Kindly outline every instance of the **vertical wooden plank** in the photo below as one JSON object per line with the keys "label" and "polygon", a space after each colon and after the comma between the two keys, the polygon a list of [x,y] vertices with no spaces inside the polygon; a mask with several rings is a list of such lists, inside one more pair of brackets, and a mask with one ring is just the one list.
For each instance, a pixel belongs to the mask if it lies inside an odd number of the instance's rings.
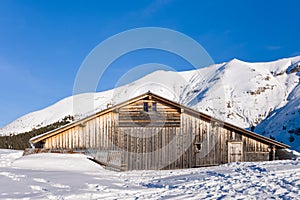
{"label": "vertical wooden plank", "polygon": [[159,138],[160,136],[158,128],[155,127],[155,142],[156,156],[155,154],[156,160],[155,165],[155,169],[159,169],[160,159],[160,148],[159,141],[160,143]]}
{"label": "vertical wooden plank", "polygon": [[159,128],[156,128],[157,138],[156,137],[157,147],[156,145],[157,149],[157,162],[156,169],[160,169],[161,163],[161,152],[162,154],[161,147],[161,134],[162,136],[161,131]]}
{"label": "vertical wooden plank", "polygon": [[48,146],[49,142],[48,139],[45,139],[45,141],[44,148],[46,149],[50,148]]}
{"label": "vertical wooden plank", "polygon": [[59,148],[59,144],[60,140],[59,142],[60,134],[59,134],[55,136],[55,140],[56,138],[55,142],[56,146],[55,147],[57,150]]}
{"label": "vertical wooden plank", "polygon": [[131,128],[126,128],[127,138],[127,142],[128,156],[127,155],[128,159],[128,169],[131,170],[132,168],[132,153],[131,138]]}
{"label": "vertical wooden plank", "polygon": [[144,152],[143,154],[144,148],[143,143],[144,145],[143,138],[143,132],[145,128],[143,127],[139,127],[139,133],[138,137],[140,138],[140,153],[139,151],[140,157],[140,162],[139,169],[144,169],[144,160],[143,156],[144,158]]}
{"label": "vertical wooden plank", "polygon": [[65,147],[66,149],[70,149],[69,146],[69,134],[68,129],[65,133],[65,139],[66,139],[65,143]]}
{"label": "vertical wooden plank", "polygon": [[136,145],[135,145],[136,143],[136,139],[133,134],[134,130],[134,126],[133,128],[129,128],[130,140],[131,144],[130,145],[130,163],[131,169],[135,169],[135,163],[136,165],[135,159],[136,147],[135,149]]}
{"label": "vertical wooden plank", "polygon": [[121,150],[120,145],[121,147],[121,136],[119,131],[118,128],[117,123],[118,125],[118,113],[114,113],[116,112],[112,113],[113,117],[113,127],[114,131],[113,132],[115,140],[114,138],[115,151],[116,150]]}
{"label": "vertical wooden plank", "polygon": [[96,117],[95,120],[95,140],[96,144],[95,142],[95,148],[98,149],[100,145],[99,144],[99,133],[100,135],[99,130],[99,117]]}
{"label": "vertical wooden plank", "polygon": [[215,123],[213,124],[211,124],[212,133],[211,148],[212,154],[211,159],[212,157],[210,165],[211,164],[215,164],[216,154],[215,149],[216,151],[216,148],[215,143],[217,138],[216,137],[216,128]]}
{"label": "vertical wooden plank", "polygon": [[192,131],[188,132],[188,167],[191,168],[192,166],[192,159],[193,153],[192,149],[194,145],[193,146],[193,141],[195,130],[195,119],[193,116],[191,119],[191,124],[190,122],[191,126],[191,130]]}
{"label": "vertical wooden plank", "polygon": [[82,127],[80,130],[78,140],[78,145],[80,149],[83,148],[83,142],[82,144],[83,140],[83,135],[85,128],[86,127]]}
{"label": "vertical wooden plank", "polygon": [[96,129],[97,125],[97,118],[94,118],[93,121],[93,141],[94,139],[93,148],[96,149],[97,147],[97,127]]}
{"label": "vertical wooden plank", "polygon": [[51,137],[50,139],[49,137],[49,142],[51,150],[53,147],[54,149],[53,141],[53,137]]}
{"label": "vertical wooden plank", "polygon": [[89,123],[89,132],[88,130],[89,138],[90,138],[89,145],[91,149],[94,147],[94,133],[93,120],[90,120]]}
{"label": "vertical wooden plank", "polygon": [[55,135],[53,138],[53,149],[56,149],[56,147],[57,141],[56,143],[57,137]]}
{"label": "vertical wooden plank", "polygon": [[91,148],[92,149],[94,145],[93,146],[94,142],[94,136],[93,138],[94,133],[93,130],[94,132],[93,124],[93,120],[90,120],[88,124],[88,133],[87,133],[89,136],[89,148]]}
{"label": "vertical wooden plank", "polygon": [[61,147],[62,149],[66,149],[66,142],[65,144],[66,140],[66,132],[62,132],[61,139]]}
{"label": "vertical wooden plank", "polygon": [[176,132],[176,155],[175,153],[176,159],[176,164],[175,168],[178,169],[180,166],[180,160],[179,156],[181,151],[180,139],[180,135],[183,131],[182,129],[184,128],[185,124],[183,115],[184,115],[183,113],[181,117],[182,125],[180,128],[180,131],[178,132]]}
{"label": "vertical wooden plank", "polygon": [[78,143],[80,132],[82,128],[80,127],[79,127],[73,131],[74,133],[74,145],[75,149],[78,149],[79,148]]}
{"label": "vertical wooden plank", "polygon": [[75,131],[77,131],[76,134],[76,147],[77,149],[81,148],[81,143],[80,145],[81,138],[83,134],[85,127],[80,127]]}
{"label": "vertical wooden plank", "polygon": [[182,161],[181,161],[182,163],[180,167],[181,168],[186,168],[187,155],[186,154],[187,137],[187,133],[189,128],[189,117],[190,116],[186,115],[184,117],[184,124],[185,124],[182,130],[183,131],[182,134],[182,152],[181,150],[182,157]]}
{"label": "vertical wooden plank", "polygon": [[205,162],[204,164],[210,164],[210,154],[211,138],[210,127],[208,122],[205,122],[206,130],[206,136],[207,142],[206,140],[207,144],[206,152],[205,156],[206,154],[205,159],[206,157]]}
{"label": "vertical wooden plank", "polygon": [[183,144],[183,135],[187,126],[186,114],[184,112],[183,117],[183,127],[182,127],[180,132],[179,133],[179,149],[177,157],[178,157],[178,168],[183,168],[183,155],[184,157],[183,152],[184,151]]}
{"label": "vertical wooden plank", "polygon": [[109,117],[106,113],[105,115],[105,122],[106,126],[105,124],[106,139],[106,150],[109,151],[110,149],[110,134],[109,127],[110,129],[109,122],[110,124]]}
{"label": "vertical wooden plank", "polygon": [[172,142],[174,142],[173,139],[174,139],[173,134],[174,130],[173,132],[173,127],[169,127],[168,130],[169,130],[168,133],[168,140],[169,146],[168,144],[169,148],[168,150],[169,152],[169,161],[168,159],[169,165],[169,169],[174,169],[173,164],[172,166],[173,162],[172,162],[173,160],[173,153],[175,148],[174,145],[170,145],[175,143]]}
{"label": "vertical wooden plank", "polygon": [[136,163],[135,159],[135,155],[134,155],[136,151],[135,148],[136,139],[133,134],[134,130],[134,127],[130,127],[129,129],[130,139],[131,144],[130,145],[130,150],[131,148],[130,155],[130,161],[131,169],[135,169],[135,165]]}
{"label": "vertical wooden plank", "polygon": [[147,152],[148,146],[147,141],[147,137],[146,133],[147,129],[143,129],[143,169],[148,169],[148,156]]}
{"label": "vertical wooden plank", "polygon": [[62,132],[58,134],[59,136],[59,144],[58,149],[62,150],[63,148],[63,132]]}
{"label": "vertical wooden plank", "polygon": [[66,149],[66,132],[67,131],[63,132],[63,149]]}
{"label": "vertical wooden plank", "polygon": [[185,129],[184,135],[183,140],[183,148],[184,146],[183,153],[183,168],[188,168],[188,137],[189,133],[191,130],[191,125],[190,120],[191,122],[191,118],[188,114],[187,116],[187,125]]}
{"label": "vertical wooden plank", "polygon": [[147,129],[147,134],[149,134],[148,140],[147,144],[148,142],[148,155],[149,153],[148,162],[148,169],[152,169],[153,161],[154,160],[153,155],[153,146],[152,142],[153,143],[152,139],[153,137],[152,133],[152,129]]}
{"label": "vertical wooden plank", "polygon": [[113,151],[113,147],[112,143],[113,139],[112,128],[112,122],[111,113],[109,113],[108,115],[107,113],[108,121],[108,132],[109,138],[108,143],[110,152],[112,149]]}
{"label": "vertical wooden plank", "polygon": [[72,131],[72,145],[75,150],[77,148],[76,144],[76,140],[77,134],[79,128],[77,127],[73,130]]}
{"label": "vertical wooden plank", "polygon": [[111,151],[115,151],[116,149],[114,143],[115,136],[114,133],[113,117],[113,113],[111,111],[109,114],[109,129],[110,141],[109,139],[110,145],[110,149]]}
{"label": "vertical wooden plank", "polygon": [[99,120],[100,125],[99,123],[100,128],[99,126],[100,130],[100,135],[99,133],[100,139],[99,139],[100,141],[100,151],[103,152],[104,148],[104,139],[105,141],[104,136],[104,129],[103,116],[101,116],[100,115]]}
{"label": "vertical wooden plank", "polygon": [[152,135],[152,156],[153,154],[152,158],[153,156],[152,161],[152,169],[157,169],[155,168],[156,166],[157,159],[156,150],[157,150],[156,147],[156,132],[155,128],[153,128],[151,129]]}
{"label": "vertical wooden plank", "polygon": [[[196,117],[194,120],[194,135],[192,135],[192,141],[191,145],[192,143],[191,152],[191,167],[195,167],[196,165],[196,153],[195,142],[200,143],[198,129],[199,131],[199,125],[198,120]],[[197,137],[197,142],[196,140]]]}
{"label": "vertical wooden plank", "polygon": [[140,159],[141,163],[140,165],[140,169],[145,169],[144,162],[144,132],[145,128],[140,127],[139,130],[140,128],[140,136],[139,134],[140,140]]}
{"label": "vertical wooden plank", "polygon": [[140,169],[141,159],[140,155],[141,156],[140,152],[141,150],[140,142],[141,143],[140,135],[139,131],[140,127],[137,127],[135,131],[136,135],[136,169]]}
{"label": "vertical wooden plank", "polygon": [[177,155],[178,149],[177,144],[178,146],[178,140],[179,136],[178,136],[181,129],[181,127],[179,128],[172,127],[172,138],[174,142],[174,146],[172,150],[172,155],[173,163],[172,161],[173,165],[172,163],[173,167],[171,168],[176,169],[177,167]]}
{"label": "vertical wooden plank", "polygon": [[68,139],[67,135],[67,131],[65,131],[64,134],[64,142],[63,140],[64,144],[64,149],[67,149]]}
{"label": "vertical wooden plank", "polygon": [[70,142],[71,144],[70,137],[70,133],[68,129],[67,134],[67,149],[72,149],[71,146],[71,145]]}
{"label": "vertical wooden plank", "polygon": [[101,146],[104,153],[104,150],[106,150],[106,137],[105,133],[106,135],[105,128],[106,124],[104,118],[106,116],[103,116],[105,115],[101,116]]}
{"label": "vertical wooden plank", "polygon": [[67,131],[68,141],[68,148],[71,149],[72,149],[72,141],[71,137],[70,130]]}
{"label": "vertical wooden plank", "polygon": [[85,130],[83,135],[84,139],[84,144],[86,148],[90,148],[90,122],[86,122],[85,124],[85,128],[84,126]]}
{"label": "vertical wooden plank", "polygon": [[57,149],[60,149],[61,147],[61,140],[62,142],[61,137],[61,133],[57,135]]}
{"label": "vertical wooden plank", "polygon": [[54,136],[53,141],[53,148],[56,149],[57,142],[57,138],[58,137]]}
{"label": "vertical wooden plank", "polygon": [[197,165],[201,165],[203,161],[203,157],[204,145],[203,128],[203,122],[201,118],[200,118],[198,127],[199,131],[198,129],[199,133],[199,138],[201,145],[201,150],[197,155],[199,156],[197,162],[196,160],[197,164]]}
{"label": "vertical wooden plank", "polygon": [[165,168],[167,163],[166,160],[166,143],[165,145],[166,138],[166,128],[164,127],[160,127],[161,131],[161,165],[164,169]]}
{"label": "vertical wooden plank", "polygon": [[192,123],[193,125],[192,120],[194,119],[190,116],[188,116],[188,128],[187,126],[185,134],[184,149],[185,147],[184,151],[184,155],[185,159],[184,164],[184,168],[189,168],[190,166],[190,143],[191,145],[190,140],[191,136],[190,135],[192,134],[193,128]]}
{"label": "vertical wooden plank", "polygon": [[217,128],[219,129],[219,134],[218,149],[218,159],[219,157],[218,161],[218,164],[222,164],[223,162],[223,153],[224,149],[223,136],[223,128],[221,127]]}
{"label": "vertical wooden plank", "polygon": [[58,145],[57,148],[60,149],[61,149],[62,145],[62,135],[60,132],[57,136],[59,137],[57,137],[58,141]]}
{"label": "vertical wooden plank", "polygon": [[98,133],[97,132],[97,118],[96,116],[93,120],[93,128],[94,136],[93,134],[94,140],[94,147],[92,148],[96,149],[98,147],[97,142]]}
{"label": "vertical wooden plank", "polygon": [[49,140],[49,144],[51,150],[53,148],[53,144],[52,141],[53,137],[50,137]]}
{"label": "vertical wooden plank", "polygon": [[175,168],[178,169],[180,166],[180,160],[179,156],[181,151],[180,139],[180,135],[182,132],[182,130],[184,126],[185,122],[182,120],[184,119],[183,116],[181,121],[183,122],[179,132],[176,132],[176,152],[175,156],[176,160],[176,164]]}
{"label": "vertical wooden plank", "polygon": [[107,118],[106,120],[107,116],[105,115],[103,115],[103,130],[104,140],[103,143],[105,152],[108,148],[107,141],[108,141],[107,132]]}
{"label": "vertical wooden plank", "polygon": [[165,149],[165,161],[167,164],[166,168],[164,169],[170,169],[170,165],[169,158],[170,160],[169,149],[170,145],[169,144],[169,127],[165,127],[165,145],[164,143]]}
{"label": "vertical wooden plank", "polygon": [[128,165],[128,169],[131,170],[132,168],[131,161],[132,163],[131,156],[131,150],[132,152],[131,148],[132,150],[131,145],[131,137],[130,133],[131,135],[130,130],[132,129],[128,128],[130,129],[126,129],[127,139],[128,137],[127,141],[128,157],[127,155],[128,161],[127,160]]}
{"label": "vertical wooden plank", "polygon": [[59,136],[55,135],[55,149],[57,149],[58,145],[58,137]]}
{"label": "vertical wooden plank", "polygon": [[120,128],[121,134],[124,139],[124,142],[122,146],[124,152],[123,156],[124,154],[124,164],[126,164],[126,169],[128,169],[128,139],[127,141],[128,137],[125,131],[124,132],[124,128]]}

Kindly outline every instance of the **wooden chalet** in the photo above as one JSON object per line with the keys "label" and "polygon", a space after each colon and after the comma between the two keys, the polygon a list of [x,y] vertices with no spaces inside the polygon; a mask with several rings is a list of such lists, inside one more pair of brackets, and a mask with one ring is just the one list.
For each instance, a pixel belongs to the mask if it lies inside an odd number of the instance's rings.
{"label": "wooden chalet", "polygon": [[228,123],[222,122],[212,117],[184,106],[152,93],[148,92],[119,104],[111,107],[85,118],[66,125],[57,129],[37,136],[30,139],[30,142],[34,148],[39,148],[50,151],[81,152],[91,156],[99,163],[121,170],[162,169],[173,169],[217,165],[230,162],[245,161],[261,161],[274,160],[277,149],[289,148],[289,146],[284,144]]}

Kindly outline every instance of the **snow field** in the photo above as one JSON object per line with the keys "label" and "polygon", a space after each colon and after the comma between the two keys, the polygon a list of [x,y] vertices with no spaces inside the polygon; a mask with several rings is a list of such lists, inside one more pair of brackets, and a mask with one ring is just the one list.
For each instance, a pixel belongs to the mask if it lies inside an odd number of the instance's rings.
{"label": "snow field", "polygon": [[22,157],[22,151],[0,150],[0,199],[76,199],[80,200],[85,199],[299,199],[300,195],[300,159],[296,160],[290,160],[266,162],[233,163],[225,164],[220,166],[178,170],[165,170],[161,171],[157,170],[117,172],[107,170],[87,159],[87,156],[76,154],[39,154]]}

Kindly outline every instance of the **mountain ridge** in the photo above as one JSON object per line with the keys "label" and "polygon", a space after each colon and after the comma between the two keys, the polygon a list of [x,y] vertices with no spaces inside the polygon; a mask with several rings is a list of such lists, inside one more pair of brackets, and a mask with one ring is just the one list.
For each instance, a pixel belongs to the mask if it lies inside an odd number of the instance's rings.
{"label": "mountain ridge", "polygon": [[[83,117],[106,108],[107,106],[116,104],[143,93],[149,91],[162,96],[179,103],[210,115],[214,117],[227,122],[258,133],[268,137],[273,137],[277,140],[285,143],[291,145],[294,150],[300,151],[300,124],[296,123],[300,121],[300,88],[299,84],[300,68],[300,56],[285,58],[270,62],[256,62],[252,63],[246,62],[236,59],[219,64],[215,64],[204,68],[180,72],[158,70],[147,75],[131,83],[114,89],[101,92],[83,94],[67,97],[48,107],[25,115],[17,119],[11,123],[0,129],[0,135],[16,134],[24,132],[53,123],[69,115],[79,119]],[[84,105],[84,102],[92,103],[92,109],[88,109],[83,106],[79,106],[80,110],[74,110],[74,103]]]}

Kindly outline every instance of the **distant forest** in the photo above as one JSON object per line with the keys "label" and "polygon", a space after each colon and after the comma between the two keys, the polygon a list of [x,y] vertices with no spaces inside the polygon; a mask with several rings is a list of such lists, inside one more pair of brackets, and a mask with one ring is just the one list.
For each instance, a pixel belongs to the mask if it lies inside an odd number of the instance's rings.
{"label": "distant forest", "polygon": [[29,139],[35,136],[42,134],[60,127],[71,122],[72,121],[74,121],[74,119],[71,115],[67,116],[60,121],[58,121],[54,123],[41,128],[33,129],[30,131],[14,135],[15,134],[11,134],[7,136],[0,136],[0,149],[8,149],[23,150],[27,148],[30,148]]}

